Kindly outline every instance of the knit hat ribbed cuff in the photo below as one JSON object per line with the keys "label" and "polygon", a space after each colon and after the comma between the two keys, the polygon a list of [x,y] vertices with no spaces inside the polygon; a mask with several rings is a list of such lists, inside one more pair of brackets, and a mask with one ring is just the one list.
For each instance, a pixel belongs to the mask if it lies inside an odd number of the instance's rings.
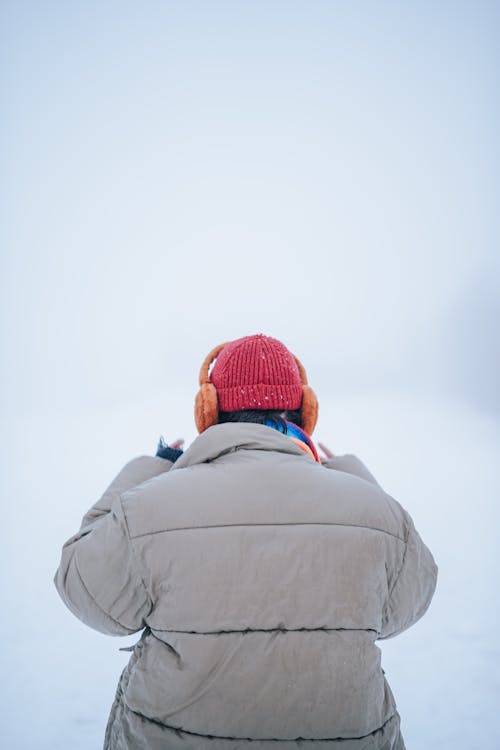
{"label": "knit hat ribbed cuff", "polygon": [[217,392],[220,411],[230,411],[272,409],[294,410],[300,408],[302,400],[303,390],[301,384],[293,385],[281,384],[277,385],[267,384],[247,385],[217,388]]}

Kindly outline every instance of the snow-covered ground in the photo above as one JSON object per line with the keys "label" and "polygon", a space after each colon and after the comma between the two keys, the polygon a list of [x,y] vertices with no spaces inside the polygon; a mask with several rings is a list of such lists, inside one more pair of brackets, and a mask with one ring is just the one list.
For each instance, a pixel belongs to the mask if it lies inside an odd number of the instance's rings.
{"label": "snow-covered ground", "polygon": [[[408,750],[496,750],[500,745],[498,714],[500,683],[498,530],[500,525],[500,424],[492,419],[457,404],[394,393],[320,401],[321,415],[315,436],[337,453],[354,452],[362,458],[384,488],[407,508],[440,567],[437,593],[426,616],[413,628],[393,640],[380,642],[384,667],[399,706]],[[195,437],[190,394],[178,393],[166,404],[164,396],[97,413],[9,419],[4,422],[1,447],[2,535],[0,562],[2,573],[2,668],[0,746],[9,750],[92,750],[100,748],[118,677],[130,654],[118,649],[135,642],[138,636],[112,639],[89,629],[72,616],[59,599],[52,581],[63,542],[77,530],[82,516],[128,459],[144,453],[153,454],[160,433],[169,441],[183,435],[189,443]]]}

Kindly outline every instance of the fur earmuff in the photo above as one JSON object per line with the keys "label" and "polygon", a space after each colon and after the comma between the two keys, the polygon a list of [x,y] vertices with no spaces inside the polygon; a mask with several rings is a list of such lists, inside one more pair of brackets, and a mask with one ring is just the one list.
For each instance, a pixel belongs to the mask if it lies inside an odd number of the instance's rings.
{"label": "fur earmuff", "polygon": [[308,435],[312,435],[316,425],[318,417],[318,400],[313,390],[308,384],[307,375],[304,367],[298,358],[294,355],[295,361],[298,367],[303,388],[303,394],[301,406],[302,423],[302,427]]}
{"label": "fur earmuff", "polygon": [[195,400],[195,423],[199,434],[218,422],[218,401],[217,392],[213,384],[210,382],[209,371],[210,366],[220,352],[226,345],[225,342],[212,350],[204,360],[200,369],[199,378],[200,389],[197,394]]}
{"label": "fur earmuff", "polygon": [[203,432],[211,426],[217,423],[218,419],[218,402],[216,388],[210,383],[205,383],[200,386],[200,389],[196,396],[195,403],[195,422],[199,433]]}
{"label": "fur earmuff", "polygon": [[317,423],[318,415],[318,400],[312,388],[307,384],[303,386],[303,396],[301,408],[302,420],[302,427],[308,435],[312,435],[313,432]]}

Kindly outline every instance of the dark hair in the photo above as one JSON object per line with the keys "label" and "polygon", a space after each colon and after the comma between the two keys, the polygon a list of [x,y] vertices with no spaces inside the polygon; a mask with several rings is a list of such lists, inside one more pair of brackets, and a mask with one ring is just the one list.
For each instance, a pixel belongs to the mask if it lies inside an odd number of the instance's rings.
{"label": "dark hair", "polygon": [[286,434],[287,430],[286,421],[292,422],[300,427],[302,426],[302,416],[300,408],[299,410],[248,410],[219,412],[218,419],[218,423],[235,422],[249,422],[263,424],[267,420],[272,421],[276,427]]}

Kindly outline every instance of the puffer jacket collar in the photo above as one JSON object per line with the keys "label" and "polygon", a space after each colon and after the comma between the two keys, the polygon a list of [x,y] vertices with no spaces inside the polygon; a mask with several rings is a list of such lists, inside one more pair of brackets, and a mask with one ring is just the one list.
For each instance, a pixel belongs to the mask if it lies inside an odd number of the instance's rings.
{"label": "puffer jacket collar", "polygon": [[228,453],[241,449],[252,450],[275,451],[292,454],[304,460],[315,463],[314,459],[305,452],[287,436],[265,425],[239,422],[240,423],[225,423],[212,426],[199,435],[174,464],[171,471],[184,468],[193,465],[212,461]]}

